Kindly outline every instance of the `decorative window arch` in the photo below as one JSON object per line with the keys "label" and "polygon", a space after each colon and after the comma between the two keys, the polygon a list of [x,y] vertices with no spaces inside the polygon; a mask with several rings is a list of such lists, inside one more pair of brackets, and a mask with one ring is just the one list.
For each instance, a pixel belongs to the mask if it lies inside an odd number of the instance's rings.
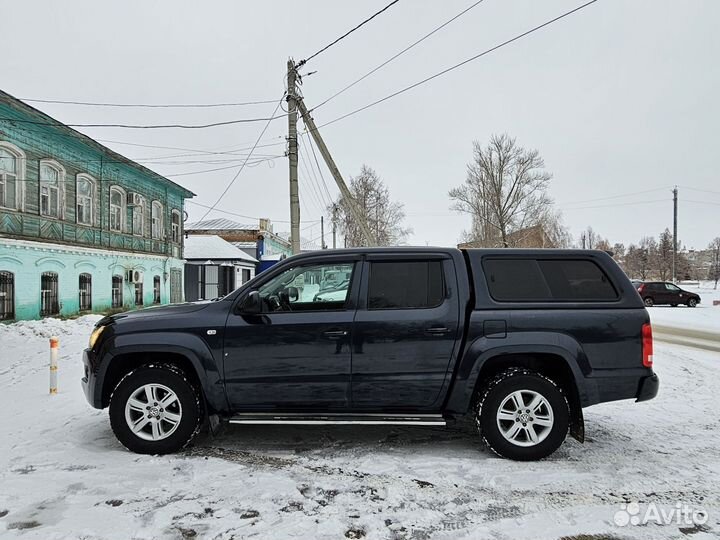
{"label": "decorative window arch", "polygon": [[14,145],[4,141],[0,141],[0,207],[7,209],[18,210],[23,210],[24,204],[25,168],[26,158],[24,152]]}
{"label": "decorative window arch", "polygon": [[97,181],[91,176],[85,173],[77,174],[76,181],[76,220],[78,224],[91,226],[95,224],[95,212],[97,196]]}
{"label": "decorative window arch", "polygon": [[115,185],[110,187],[109,194],[109,230],[117,232],[122,232],[126,229],[127,209],[126,211],[127,196],[125,190],[118,186]]}
{"label": "decorative window arch", "polygon": [[178,209],[173,209],[171,219],[172,219],[171,226],[171,230],[172,234],[171,239],[173,243],[179,244],[180,242],[182,231],[182,222],[180,213]]}
{"label": "decorative window arch", "polygon": [[138,236],[145,236],[145,217],[147,206],[145,197],[136,193],[133,197],[132,216],[132,234]]}
{"label": "decorative window arch", "polygon": [[163,206],[160,201],[154,200],[151,204],[151,236],[155,239],[163,239],[165,235],[164,232],[164,219]]}
{"label": "decorative window arch", "polygon": [[65,170],[63,166],[55,160],[49,159],[44,159],[40,161],[39,173],[40,207],[40,214],[43,216],[60,219],[64,218],[65,184]]}

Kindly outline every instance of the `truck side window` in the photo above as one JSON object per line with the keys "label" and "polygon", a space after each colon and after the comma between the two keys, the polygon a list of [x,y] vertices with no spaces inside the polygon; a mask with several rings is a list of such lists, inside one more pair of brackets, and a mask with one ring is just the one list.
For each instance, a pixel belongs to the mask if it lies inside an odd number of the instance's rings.
{"label": "truck side window", "polygon": [[439,306],[445,298],[445,287],[441,260],[429,261],[370,262],[370,268],[368,298],[368,309],[384,309],[427,308]]}
{"label": "truck side window", "polygon": [[326,263],[291,268],[273,278],[258,289],[264,308],[264,312],[285,311],[318,311],[339,310],[344,308],[347,298],[353,272],[354,263]]}

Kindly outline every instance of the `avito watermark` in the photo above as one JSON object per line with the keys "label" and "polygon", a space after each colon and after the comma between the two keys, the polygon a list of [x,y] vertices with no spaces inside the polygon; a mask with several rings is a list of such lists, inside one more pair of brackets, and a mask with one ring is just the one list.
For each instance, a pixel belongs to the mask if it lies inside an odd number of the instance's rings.
{"label": "avito watermark", "polygon": [[652,502],[646,505],[641,505],[635,502],[622,504],[620,510],[614,514],[614,523],[619,526],[655,524],[660,525],[705,525],[709,518],[707,511],[702,507],[689,505],[678,501],[673,507],[662,506]]}

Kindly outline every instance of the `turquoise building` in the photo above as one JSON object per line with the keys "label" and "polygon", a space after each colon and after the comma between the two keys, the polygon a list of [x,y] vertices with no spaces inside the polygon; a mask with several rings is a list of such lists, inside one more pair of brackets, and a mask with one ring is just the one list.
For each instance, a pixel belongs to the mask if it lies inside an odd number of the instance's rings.
{"label": "turquoise building", "polygon": [[7,321],[119,309],[183,301],[183,228],[184,200],[193,196],[192,192],[117,153],[0,90],[0,320]]}

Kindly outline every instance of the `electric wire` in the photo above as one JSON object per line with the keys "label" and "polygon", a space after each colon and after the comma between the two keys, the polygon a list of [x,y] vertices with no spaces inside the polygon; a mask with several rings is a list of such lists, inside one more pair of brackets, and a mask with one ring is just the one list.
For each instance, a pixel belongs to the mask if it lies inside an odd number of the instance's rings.
{"label": "electric wire", "polygon": [[200,104],[155,104],[133,103],[109,103],[80,101],[49,99],[25,98],[17,98],[25,102],[56,104],[74,105],[98,107],[138,108],[208,108],[231,107],[275,103],[275,100],[265,100],[241,102],[210,103]]}

